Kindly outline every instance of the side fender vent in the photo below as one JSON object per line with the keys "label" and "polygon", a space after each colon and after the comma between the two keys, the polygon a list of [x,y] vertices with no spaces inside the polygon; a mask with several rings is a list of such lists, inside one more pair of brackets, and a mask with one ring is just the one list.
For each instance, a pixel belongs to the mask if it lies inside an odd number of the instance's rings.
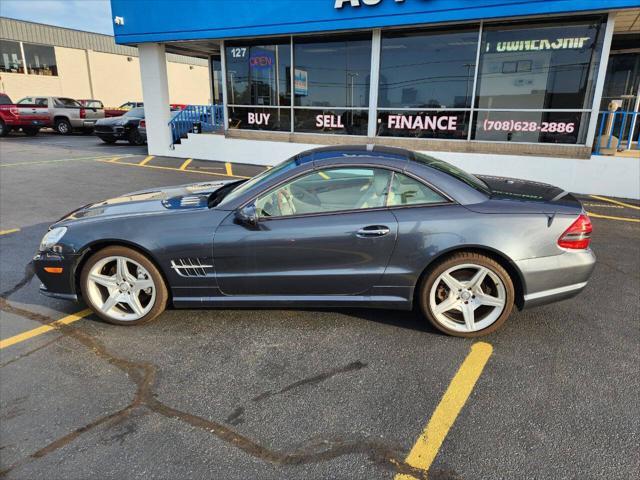
{"label": "side fender vent", "polygon": [[180,277],[207,277],[207,269],[213,269],[212,262],[208,262],[206,258],[188,257],[186,258],[182,258],[171,260],[171,267]]}

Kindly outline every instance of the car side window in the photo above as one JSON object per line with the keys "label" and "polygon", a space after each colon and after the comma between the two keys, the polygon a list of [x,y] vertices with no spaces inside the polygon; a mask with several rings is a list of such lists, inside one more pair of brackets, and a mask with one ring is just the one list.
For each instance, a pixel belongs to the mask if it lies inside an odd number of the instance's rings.
{"label": "car side window", "polygon": [[48,107],[48,98],[36,98],[34,103],[38,106],[44,107]]}
{"label": "car side window", "polygon": [[348,210],[355,210],[384,207],[391,178],[391,172],[383,169],[362,167],[364,168],[335,168],[316,171],[303,176],[273,190],[258,198],[255,203],[256,209],[259,217],[277,217],[316,213],[325,213]]}
{"label": "car side window", "polygon": [[422,183],[408,176],[398,173],[394,173],[387,201],[387,206],[393,207],[398,206],[437,203],[447,202],[445,198]]}
{"label": "car side window", "polygon": [[20,99],[17,103],[17,104],[22,105],[28,104],[32,104],[33,103],[33,99],[30,97],[26,97],[22,99]]}

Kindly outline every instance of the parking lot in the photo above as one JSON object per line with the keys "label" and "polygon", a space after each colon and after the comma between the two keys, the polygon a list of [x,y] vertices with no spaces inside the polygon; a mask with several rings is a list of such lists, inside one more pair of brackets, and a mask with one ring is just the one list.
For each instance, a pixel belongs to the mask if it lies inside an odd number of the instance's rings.
{"label": "parking lot", "polygon": [[640,312],[640,207],[637,201],[588,196],[581,197],[594,222],[593,246],[599,261],[587,289],[575,299],[514,314],[502,330],[479,341],[441,336],[415,313],[378,310],[168,310],[157,321],[137,327],[119,327],[103,323],[87,312],[86,307],[41,296],[29,262],[49,224],[78,206],[144,188],[230,177],[250,177],[262,168],[146,155],[146,147],[103,144],[90,135],[61,136],[45,133],[31,139],[18,135],[0,139],[0,463],[0,475],[10,479],[161,478],[276,479],[365,479],[636,478],[640,470]]}

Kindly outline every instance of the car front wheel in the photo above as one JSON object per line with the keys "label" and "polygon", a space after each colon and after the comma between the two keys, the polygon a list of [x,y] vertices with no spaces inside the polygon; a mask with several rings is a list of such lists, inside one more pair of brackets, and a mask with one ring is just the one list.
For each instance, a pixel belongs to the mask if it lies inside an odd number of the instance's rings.
{"label": "car front wheel", "polygon": [[121,325],[137,325],[152,320],[164,311],[168,298],[168,292],[161,274],[153,263],[144,255],[127,247],[114,246],[102,249],[89,258],[82,270],[80,282],[83,298],[90,308],[101,318],[109,323]]}
{"label": "car front wheel", "polygon": [[462,252],[453,255],[436,265],[422,281],[419,292],[420,297],[419,302],[421,310],[433,326],[439,330],[450,335],[462,337],[476,337],[489,334],[500,328],[511,314],[515,297],[513,283],[507,271],[496,261],[486,256],[471,252]]}
{"label": "car front wheel", "polygon": [[11,129],[11,127],[6,125],[4,121],[0,119],[0,137],[4,137],[8,135],[10,133]]}

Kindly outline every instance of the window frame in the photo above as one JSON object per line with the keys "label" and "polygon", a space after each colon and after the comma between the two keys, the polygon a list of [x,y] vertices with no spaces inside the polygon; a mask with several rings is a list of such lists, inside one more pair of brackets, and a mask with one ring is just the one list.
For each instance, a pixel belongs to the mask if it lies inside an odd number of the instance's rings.
{"label": "window frame", "polygon": [[[356,208],[326,212],[317,212],[265,217],[258,215],[258,222],[275,220],[332,215],[351,213],[401,209],[410,208],[420,208],[453,205],[459,204],[447,194],[429,182],[421,178],[410,172],[405,171],[399,168],[385,165],[381,165],[361,163],[337,163],[330,165],[326,165],[302,172],[292,177],[287,178],[259,192],[248,200],[239,205],[235,210],[236,212],[249,205],[255,205],[256,201],[261,197],[270,194],[279,188],[304,176],[320,172],[326,170],[333,170],[343,168],[365,168],[386,170],[391,173],[391,177],[386,189],[386,199],[385,206],[360,209]],[[395,173],[401,174],[413,179],[429,188],[442,197],[444,201],[440,202],[420,203],[408,205],[401,205],[391,206],[387,205],[388,201],[388,195],[393,179]]]}
{"label": "window frame", "polygon": [[[50,77],[59,77],[60,75],[58,68],[58,61],[56,53],[56,49],[55,45],[44,44],[28,42],[21,41],[22,51],[24,55],[24,60],[25,74],[30,75]],[[51,75],[47,75],[40,73],[31,71],[33,69],[29,67],[28,54],[24,47],[28,48],[32,47],[41,48],[50,48],[54,62],[55,62],[53,66],[55,70],[55,73],[51,73]],[[51,66],[48,67],[51,69]],[[38,69],[41,67],[37,67]]]}

